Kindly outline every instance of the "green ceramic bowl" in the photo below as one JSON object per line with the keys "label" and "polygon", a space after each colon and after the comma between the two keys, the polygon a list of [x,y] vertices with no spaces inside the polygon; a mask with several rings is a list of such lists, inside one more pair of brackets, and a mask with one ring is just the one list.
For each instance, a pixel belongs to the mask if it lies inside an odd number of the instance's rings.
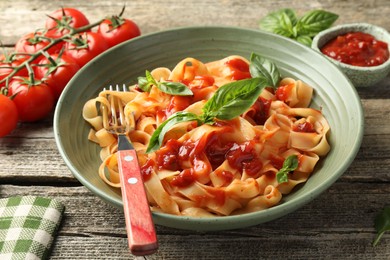
{"label": "green ceramic bowl", "polygon": [[81,114],[84,103],[110,84],[135,83],[138,76],[144,75],[145,71],[161,66],[173,67],[177,62],[186,57],[193,57],[205,62],[223,58],[235,54],[249,58],[251,53],[255,52],[275,62],[283,75],[301,79],[316,89],[311,107],[321,108],[331,126],[330,139],[332,149],[316,168],[314,173],[306,183],[284,197],[280,205],[255,213],[206,219],[176,216],[160,213],[152,213],[156,224],[183,229],[204,231],[233,229],[247,227],[276,219],[298,209],[315,198],[337,180],[346,170],[353,161],[362,141],[364,120],[361,103],[355,89],[350,82],[337,67],[316,51],[283,37],[257,30],[223,27],[190,27],[169,30],[146,35],[121,44],[100,55],[79,71],[69,83],[58,101],[54,119],[54,130],[57,146],[66,164],[77,179],[90,190],[105,201],[120,208],[123,207],[120,192],[106,185],[97,174],[100,163],[98,146],[88,141],[87,137],[90,127],[83,119]]}

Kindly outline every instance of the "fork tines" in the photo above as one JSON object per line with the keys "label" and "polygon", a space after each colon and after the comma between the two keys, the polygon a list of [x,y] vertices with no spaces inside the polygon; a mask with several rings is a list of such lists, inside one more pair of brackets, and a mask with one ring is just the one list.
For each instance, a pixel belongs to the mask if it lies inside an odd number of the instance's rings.
{"label": "fork tines", "polygon": [[[110,104],[111,112],[111,116],[109,119],[108,113],[108,109],[103,108],[103,124],[106,129],[110,129],[110,130],[123,132],[123,130],[127,131],[127,128],[128,124],[127,124],[124,112],[124,105],[122,101],[118,96],[114,95],[107,94],[106,98]],[[123,84],[123,91],[120,90],[120,86],[117,84],[114,91],[112,84],[109,87],[109,91],[113,91],[120,92],[126,91],[126,86],[127,85]],[[104,88],[104,91],[106,91],[106,88]]]}

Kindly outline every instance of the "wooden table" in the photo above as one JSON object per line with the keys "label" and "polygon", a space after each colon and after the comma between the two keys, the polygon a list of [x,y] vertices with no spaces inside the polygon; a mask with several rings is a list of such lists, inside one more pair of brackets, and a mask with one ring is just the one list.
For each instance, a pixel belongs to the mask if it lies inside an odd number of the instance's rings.
{"label": "wooden table", "polygon": [[[390,203],[390,75],[384,80],[372,88],[358,89],[365,112],[366,128],[362,145],[356,159],[342,177],[330,188],[315,200],[293,213],[274,221],[249,228],[229,231],[202,233],[156,226],[160,247],[159,252],[145,259],[356,259],[390,259],[390,234],[385,234],[378,246],[374,248],[371,244],[375,236],[374,218],[382,208]],[[122,212],[99,199],[75,179],[60,156],[53,137],[52,117],[41,122],[21,124],[12,134],[0,140],[0,197],[23,195],[36,195],[57,198],[66,205],[65,215],[51,254],[51,259],[131,259],[136,258],[129,253]],[[192,3],[180,0],[137,0],[127,2],[125,16],[137,22],[144,34],[175,27],[195,25],[223,25],[258,28],[258,21],[270,11],[285,7],[294,8],[299,15],[311,9],[325,9],[341,15],[336,24],[356,22],[366,22],[378,25],[390,30],[390,0],[379,0],[275,1],[271,0],[255,1],[218,0],[214,1],[199,0]],[[119,13],[124,1],[89,1],[1,0],[0,5],[0,40],[9,50],[20,36],[43,26],[46,15],[60,7],[64,2],[68,6],[77,8],[86,13],[91,22],[109,15]]]}

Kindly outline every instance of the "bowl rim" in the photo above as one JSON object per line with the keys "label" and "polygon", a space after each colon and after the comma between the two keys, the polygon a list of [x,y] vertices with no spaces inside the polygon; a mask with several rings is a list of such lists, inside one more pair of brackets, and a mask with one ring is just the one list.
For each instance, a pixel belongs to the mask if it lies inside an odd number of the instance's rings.
{"label": "bowl rim", "polygon": [[[163,226],[182,229],[203,231],[224,230],[235,229],[234,224],[236,221],[248,223],[247,225],[242,224],[238,226],[241,228],[255,225],[250,221],[256,219],[256,225],[259,224],[277,219],[300,208],[317,197],[326,190],[347,170],[354,160],[360,148],[363,139],[364,129],[364,111],[358,94],[352,83],[336,65],[328,60],[321,54],[311,48],[306,46],[291,39],[275,34],[261,30],[231,26],[183,26],[145,34],[117,45],[110,49],[121,48],[120,46],[130,44],[135,41],[140,41],[167,32],[175,32],[195,30],[233,30],[244,31],[252,33],[267,35],[298,46],[310,52],[321,59],[340,74],[349,85],[350,90],[354,95],[359,104],[357,113],[358,117],[359,127],[357,134],[356,141],[352,146],[351,155],[335,175],[325,180],[320,187],[309,192],[305,195],[264,210],[244,214],[210,218],[178,216],[162,212],[152,212],[154,219],[169,219]],[[61,95],[56,106],[54,117],[54,136],[59,151],[67,166],[78,180],[82,184],[97,196],[112,204],[119,208],[123,207],[122,200],[119,201],[108,194],[105,193],[91,183],[76,169],[63,149],[59,126],[60,122],[60,111],[65,98],[68,88],[66,88]],[[87,65],[80,69],[67,85],[70,85],[77,80],[77,76],[85,71],[91,65]],[[93,59],[102,59],[106,56],[110,55],[110,51],[105,51]],[[189,221],[182,227],[176,227],[174,223],[177,221],[185,221]],[[206,224],[215,225],[208,229],[196,226],[196,224]],[[221,227],[231,223],[233,228]],[[259,221],[259,216],[263,216],[264,221]],[[93,65],[93,62],[88,63]]]}
{"label": "bowl rim", "polygon": [[330,34],[333,35],[330,40],[339,35],[345,34],[349,32],[353,32],[362,31],[362,28],[367,29],[366,33],[372,34],[376,39],[378,31],[388,39],[384,41],[387,43],[389,51],[390,53],[390,33],[384,28],[380,26],[372,24],[361,22],[356,23],[340,24],[322,31],[316,35],[313,39],[311,46],[312,48],[320,53],[329,59],[336,64],[342,67],[353,70],[360,71],[374,71],[386,69],[388,67],[390,67],[390,57],[383,63],[379,65],[375,66],[365,66],[367,67],[360,66],[356,66],[341,62],[326,55],[322,53],[320,49],[323,46],[319,46],[319,41],[324,37]]}

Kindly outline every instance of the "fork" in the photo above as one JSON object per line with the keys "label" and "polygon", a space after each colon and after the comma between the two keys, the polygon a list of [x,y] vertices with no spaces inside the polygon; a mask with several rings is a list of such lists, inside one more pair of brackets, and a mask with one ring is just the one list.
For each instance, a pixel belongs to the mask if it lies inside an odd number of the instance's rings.
{"label": "fork", "polygon": [[[130,251],[135,255],[141,256],[154,253],[158,248],[157,238],[144,186],[136,152],[127,135],[132,128],[126,119],[123,108],[124,106],[123,101],[117,96],[108,94],[107,99],[110,105],[110,109],[104,105],[102,106],[103,124],[104,128],[109,132],[118,135],[118,152],[117,154],[122,196],[126,226]],[[119,87],[117,84],[115,91],[120,91]],[[123,91],[126,91],[126,86],[123,84]],[[114,91],[112,86],[110,86],[110,91]]]}

